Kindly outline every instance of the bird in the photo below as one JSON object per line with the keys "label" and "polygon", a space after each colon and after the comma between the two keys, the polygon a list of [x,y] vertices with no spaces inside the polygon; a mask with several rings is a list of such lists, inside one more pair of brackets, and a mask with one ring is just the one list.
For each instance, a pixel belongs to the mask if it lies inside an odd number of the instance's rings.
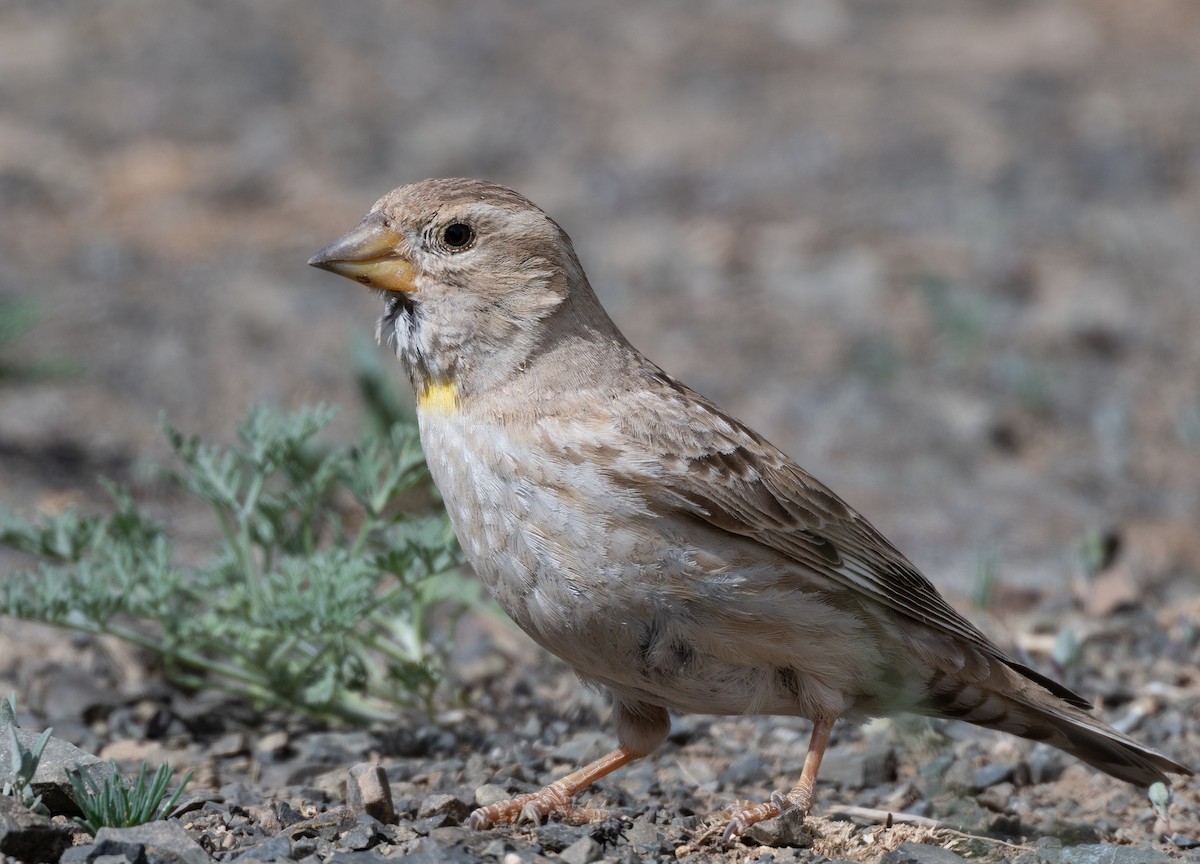
{"label": "bird", "polygon": [[945,600],[930,581],[862,515],[749,426],[665,372],[633,347],[603,309],[564,230],[544,210],[505,186],[474,179],[429,179],[397,188],[376,201],[359,224],[307,262],[379,291],[385,300],[376,340],[393,348],[414,388],[421,446],[465,556],[498,605],[532,640],[567,663],[584,683],[610,692],[617,748],[542,789],[479,808],[467,820],[473,829],[545,818],[570,809],[573,796],[601,777],[654,751],[669,734],[670,712],[800,716],[813,722],[810,741],[796,785],[731,814],[726,839],[792,808],[810,812],[820,765],[834,725],[904,712],[963,721],[1051,745],[1116,778],[1144,787],[1192,770],[1091,716],[1088,700],[1006,653]]}

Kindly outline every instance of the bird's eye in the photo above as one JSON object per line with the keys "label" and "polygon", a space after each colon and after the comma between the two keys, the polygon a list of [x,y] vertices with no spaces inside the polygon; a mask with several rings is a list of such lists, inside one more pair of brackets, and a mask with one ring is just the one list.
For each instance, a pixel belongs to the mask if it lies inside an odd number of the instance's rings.
{"label": "bird's eye", "polygon": [[474,233],[470,226],[464,223],[456,222],[447,226],[442,233],[442,238],[445,245],[453,249],[460,249],[467,246],[473,239]]}

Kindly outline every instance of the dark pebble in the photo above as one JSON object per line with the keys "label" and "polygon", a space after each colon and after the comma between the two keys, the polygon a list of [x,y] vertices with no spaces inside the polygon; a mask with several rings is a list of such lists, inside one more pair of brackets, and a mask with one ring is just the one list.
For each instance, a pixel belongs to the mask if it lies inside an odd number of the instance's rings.
{"label": "dark pebble", "polygon": [[1063,864],[1171,864],[1174,859],[1149,847],[1121,846],[1106,844],[1089,844],[1063,848],[1059,861]]}
{"label": "dark pebble", "polygon": [[908,842],[902,844],[895,850],[885,853],[880,860],[880,864],[965,864],[965,860],[954,852],[940,847]]}
{"label": "dark pebble", "polygon": [[547,852],[560,852],[582,837],[591,835],[591,826],[573,826],[557,822],[551,822],[538,827],[536,833],[537,843]]}
{"label": "dark pebble", "polygon": [[603,853],[603,846],[590,836],[584,836],[575,841],[559,853],[560,859],[567,864],[591,864],[599,859]]}
{"label": "dark pebble", "polygon": [[342,834],[338,842],[340,846],[353,851],[372,849],[388,838],[383,830],[384,826],[377,820],[365,814],[358,817],[355,825]]}
{"label": "dark pebble", "polygon": [[428,819],[432,817],[445,816],[446,820],[443,824],[455,825],[460,824],[467,818],[473,808],[471,804],[455,795],[441,793],[428,796],[422,802],[417,814],[418,819]]}
{"label": "dark pebble", "polygon": [[263,862],[290,861],[292,857],[292,845],[290,839],[283,835],[278,835],[257,844],[246,850],[232,860],[236,862]]}
{"label": "dark pebble", "polygon": [[746,833],[747,838],[761,845],[779,848],[788,847],[806,848],[812,845],[812,832],[806,823],[806,816],[800,809],[792,808],[781,813],[778,817],[753,825]]}
{"label": "dark pebble", "polygon": [[1013,780],[1014,766],[1003,763],[989,763],[977,769],[974,773],[973,783],[975,791],[983,790],[999,784]]}
{"label": "dark pebble", "polygon": [[146,864],[147,860],[145,846],[139,843],[134,843],[112,840],[105,840],[94,845],[86,858],[87,862],[94,862],[98,859],[106,857],[111,858],[123,859],[131,864]]}

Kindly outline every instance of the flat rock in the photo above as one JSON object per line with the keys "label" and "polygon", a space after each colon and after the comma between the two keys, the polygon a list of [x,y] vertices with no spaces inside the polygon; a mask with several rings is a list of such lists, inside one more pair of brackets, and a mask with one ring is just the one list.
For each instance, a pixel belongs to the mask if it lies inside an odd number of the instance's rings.
{"label": "flat rock", "polygon": [[1175,859],[1148,847],[1120,846],[1105,844],[1090,844],[1064,848],[1059,859],[1060,864],[1167,864]]}
{"label": "flat rock", "polygon": [[906,842],[895,849],[884,854],[880,860],[881,864],[965,864],[965,859],[950,850],[935,846],[925,844]]}
{"label": "flat rock", "polygon": [[100,828],[94,840],[98,846],[108,840],[123,843],[144,845],[148,853],[172,864],[207,864],[213,859],[188,834],[177,820],[151,822],[127,828]]}
{"label": "flat rock", "polygon": [[32,812],[14,799],[6,796],[0,796],[0,858],[5,856],[28,862],[56,862],[70,843],[70,836],[53,824],[48,818]]}
{"label": "flat rock", "polygon": [[808,847],[812,845],[812,833],[806,822],[806,814],[798,808],[792,808],[769,820],[752,825],[747,831],[745,837],[761,845],[780,848],[785,847]]}
{"label": "flat rock", "polygon": [[[63,740],[51,736],[43,752],[31,784],[34,793],[42,797],[42,802],[52,815],[78,816],[82,814],[75,801],[73,790],[67,776],[67,770],[77,768],[99,785],[113,773],[111,765]],[[0,786],[12,779],[11,764],[11,744],[7,729],[13,727],[4,727],[0,732]],[[32,750],[36,746],[40,734],[18,728],[12,728],[22,747]]]}
{"label": "flat rock", "polygon": [[446,817],[446,821],[441,824],[457,825],[464,821],[470,813],[472,806],[453,795],[443,793],[428,796],[422,802],[418,811],[418,819],[426,819],[438,816]]}
{"label": "flat rock", "polygon": [[231,860],[248,864],[252,862],[264,862],[287,861],[291,860],[293,849],[292,841],[286,836],[278,835],[255,844]]}
{"label": "flat rock", "polygon": [[583,836],[559,852],[559,858],[567,864],[591,864],[599,859],[603,853],[603,846],[590,836]]}

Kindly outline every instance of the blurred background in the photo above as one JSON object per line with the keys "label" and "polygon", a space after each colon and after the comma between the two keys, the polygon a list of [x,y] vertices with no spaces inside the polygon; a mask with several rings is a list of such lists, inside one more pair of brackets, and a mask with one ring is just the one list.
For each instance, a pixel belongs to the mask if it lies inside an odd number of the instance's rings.
{"label": "blurred background", "polygon": [[129,482],[166,455],[156,418],[164,410],[181,429],[226,441],[251,401],[291,407],[320,400],[344,406],[333,435],[356,436],[361,408],[354,382],[354,343],[371,335],[380,300],[304,265],[308,256],[354,224],[375,199],[394,186],[431,176],[475,175],[515,187],[550,212],[572,236],[595,289],[627,336],[655,361],[759,429],[867,515],[937,582],[961,598],[987,570],[1009,590],[1068,590],[1082,543],[1107,532],[1138,596],[1194,596],[1200,552],[1200,8],[1193,0],[924,0],[915,4],[857,0],[565,3],[548,0],[320,3],[315,0],[116,0],[94,3],[7,0],[0,10],[0,505],[32,511],[94,501],[98,474]]}

